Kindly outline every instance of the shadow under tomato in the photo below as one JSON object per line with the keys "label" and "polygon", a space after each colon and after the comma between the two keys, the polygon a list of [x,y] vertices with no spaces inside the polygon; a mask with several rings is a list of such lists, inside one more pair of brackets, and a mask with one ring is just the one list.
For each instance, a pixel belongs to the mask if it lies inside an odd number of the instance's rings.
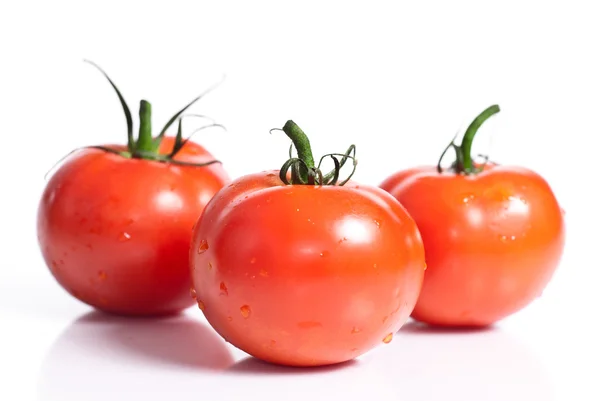
{"label": "shadow under tomato", "polygon": [[82,326],[87,325],[93,330],[97,331],[99,338],[93,339],[117,350],[123,356],[137,359],[141,358],[155,363],[207,370],[221,370],[231,365],[234,361],[224,341],[208,326],[179,313],[152,318],[140,317],[125,317],[97,311],[93,311],[83,316],[74,323]]}
{"label": "shadow under tomato", "polygon": [[234,359],[224,340],[207,325],[183,315],[159,318],[126,318],[94,311],[77,319],[61,334],[51,347],[42,364],[38,386],[39,400],[59,400],[84,399],[88,401],[103,400],[121,394],[141,396],[146,400],[165,399],[173,396],[173,392],[191,392],[204,379],[226,369],[234,363]]}
{"label": "shadow under tomato", "polygon": [[227,369],[227,373],[234,374],[257,375],[301,375],[327,373],[343,370],[358,366],[361,363],[357,360],[352,360],[340,363],[322,366],[306,367],[301,367],[287,366],[270,363],[253,357],[248,357],[239,361]]}
{"label": "shadow under tomato", "polygon": [[450,334],[465,335],[489,332],[497,330],[496,326],[492,325],[482,326],[470,326],[458,327],[435,325],[431,325],[414,320],[410,320],[399,329],[399,333],[430,334],[445,334],[452,335]]}
{"label": "shadow under tomato", "polygon": [[336,364],[318,367],[293,367],[273,364],[251,357],[241,360],[227,370],[224,377],[229,384],[219,392],[219,400],[231,400],[244,399],[255,394],[260,394],[260,400],[280,400],[293,401],[347,399],[375,399],[380,400],[395,399],[401,399],[399,389],[396,389],[395,382],[386,378],[380,374],[374,361],[367,357]]}

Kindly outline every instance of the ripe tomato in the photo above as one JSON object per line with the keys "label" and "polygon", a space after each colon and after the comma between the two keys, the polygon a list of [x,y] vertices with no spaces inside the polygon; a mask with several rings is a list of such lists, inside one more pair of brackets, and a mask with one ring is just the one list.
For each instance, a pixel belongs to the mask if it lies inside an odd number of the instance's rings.
{"label": "ripe tomato", "polygon": [[[195,303],[189,294],[190,284],[188,253],[193,225],[212,196],[230,180],[220,164],[198,166],[213,160],[212,155],[199,145],[191,142],[184,143],[180,135],[173,137],[150,138],[140,128],[140,139],[130,147],[110,145],[84,149],[68,159],[50,179],[43,193],[38,210],[38,239],[44,259],[59,284],[80,301],[107,312],[130,315],[157,315],[177,312]],[[149,124],[149,104],[144,104],[143,108],[141,128]],[[159,148],[144,150],[139,144],[145,139],[149,145],[153,139]],[[173,157],[167,157],[175,147],[181,147]],[[127,117],[130,122],[129,110],[125,107]]]}
{"label": "ripe tomato", "polygon": [[498,106],[492,106],[482,113],[468,129],[460,147],[451,144],[459,157],[453,168],[445,170],[433,167],[423,167],[397,173],[384,181],[380,186],[399,200],[417,223],[425,246],[427,269],[421,293],[411,317],[435,325],[470,326],[489,325],[520,310],[541,294],[559,264],[565,242],[565,230],[562,211],[548,183],[538,174],[525,168],[494,165],[474,166],[470,155],[471,143],[478,128],[487,118],[499,111]]}
{"label": "ripe tomato", "polygon": [[[423,247],[416,225],[400,204],[383,190],[350,182],[335,186],[330,173],[322,180],[314,166],[308,142],[299,128],[289,120],[283,129],[295,143],[301,161],[292,158],[292,183],[286,177],[289,161],[279,171],[267,171],[241,177],[217,193],[207,206],[194,230],[190,255],[193,282],[198,304],[212,327],[231,344],[256,357],[274,363],[299,366],[327,365],[353,359],[382,342],[387,343],[408,318],[421,288],[425,264]],[[334,174],[347,158],[337,162]]]}

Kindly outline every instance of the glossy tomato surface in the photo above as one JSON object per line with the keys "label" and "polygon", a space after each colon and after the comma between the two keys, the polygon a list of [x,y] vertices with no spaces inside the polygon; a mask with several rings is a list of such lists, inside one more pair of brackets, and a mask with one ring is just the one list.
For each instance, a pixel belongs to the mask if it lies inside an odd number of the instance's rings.
{"label": "glossy tomato surface", "polygon": [[210,324],[230,343],[256,357],[274,363],[299,366],[326,365],[353,359],[379,344],[391,341],[393,335],[409,317],[421,287],[425,264],[423,246],[415,223],[395,199],[380,189],[350,183],[340,186],[284,185],[275,171],[255,174],[240,178],[219,192],[207,206],[194,231],[190,253],[193,280],[198,303]]}
{"label": "glossy tomato surface", "polygon": [[487,165],[482,173],[469,175],[446,172],[438,173],[436,169],[424,167],[401,172],[382,183],[382,187],[398,199],[417,223],[425,246],[427,269],[421,293],[412,315],[416,319],[430,324],[460,326],[482,326],[491,324],[522,309],[542,293],[560,262],[565,242],[565,229],[562,211],[551,189],[545,180],[534,172],[524,168]]}
{"label": "glossy tomato surface", "polygon": [[[174,313],[192,305],[194,301],[189,294],[190,284],[188,255],[192,230],[197,219],[212,196],[230,180],[220,164],[215,164],[204,167],[181,166],[139,159],[132,159],[94,149],[88,149],[79,152],[64,163],[49,180],[41,199],[38,212],[38,237],[43,256],[56,280],[70,293],[81,301],[104,311],[128,315],[156,315]],[[212,156],[200,145],[188,141],[175,160],[200,163],[212,160]],[[173,146],[173,138],[166,136],[161,145],[161,152],[169,152]]]}

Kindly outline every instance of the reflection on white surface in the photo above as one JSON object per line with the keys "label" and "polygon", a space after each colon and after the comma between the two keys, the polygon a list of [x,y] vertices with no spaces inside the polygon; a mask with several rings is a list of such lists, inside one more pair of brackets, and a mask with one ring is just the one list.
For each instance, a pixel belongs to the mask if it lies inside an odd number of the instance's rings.
{"label": "reflection on white surface", "polygon": [[69,326],[56,341],[43,361],[38,384],[38,401],[127,400],[161,401],[182,397],[186,399],[214,401],[251,399],[272,400],[312,400],[331,399],[432,401],[440,400],[481,401],[553,401],[552,388],[539,363],[529,351],[501,330],[451,332],[428,329],[410,322],[397,334],[391,344],[381,346],[358,360],[330,367],[307,369],[281,367],[261,362],[228,345],[204,322],[184,316],[156,320],[115,318],[98,313],[88,313]]}
{"label": "reflection on white surface", "polygon": [[53,345],[43,361],[38,384],[38,401],[89,401],[126,400],[163,401],[181,397],[211,401],[234,400],[258,397],[264,400],[279,400],[285,392],[285,400],[304,400],[321,396],[334,397],[349,391],[363,397],[375,395],[383,397],[394,391],[394,384],[377,375],[372,366],[355,361],[330,367],[303,369],[284,367],[263,363],[228,345],[205,323],[183,316],[157,320],[117,318],[94,312],[77,320],[63,332]]}
{"label": "reflection on white surface", "polygon": [[176,387],[180,385],[178,378],[189,378],[191,374],[197,376],[197,385],[201,385],[208,376],[197,375],[201,372],[209,373],[225,369],[233,364],[234,360],[225,343],[209,326],[183,316],[155,320],[151,319],[131,319],[114,317],[93,311],[83,316],[66,329],[53,345],[43,363],[39,379],[38,400],[106,400],[106,395],[130,394],[132,399],[142,395],[150,395],[152,399],[162,399],[172,386]]}
{"label": "reflection on white surface", "polygon": [[553,387],[540,362],[527,348],[500,328],[489,328],[477,330],[461,330],[435,329],[412,321],[404,326],[394,339],[396,347],[394,353],[380,353],[381,363],[386,366],[381,370],[388,378],[398,380],[406,392],[411,395],[408,399],[413,401],[450,400],[473,401],[513,401],[517,400],[542,401],[554,400]]}

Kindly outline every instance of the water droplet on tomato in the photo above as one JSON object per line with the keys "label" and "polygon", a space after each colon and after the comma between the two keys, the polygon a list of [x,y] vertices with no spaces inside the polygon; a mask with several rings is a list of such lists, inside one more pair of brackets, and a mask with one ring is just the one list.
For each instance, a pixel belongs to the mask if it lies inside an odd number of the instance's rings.
{"label": "water droplet on tomato", "polygon": [[382,227],[381,226],[381,221],[377,219],[375,219],[373,220],[377,227],[378,228]]}
{"label": "water droplet on tomato", "polygon": [[123,242],[127,241],[131,239],[131,235],[130,234],[126,232],[122,232],[119,237],[119,241]]}
{"label": "water droplet on tomato", "polygon": [[298,208],[297,207],[296,212],[299,212],[301,210]]}
{"label": "water droplet on tomato", "polygon": [[190,288],[190,295],[192,299],[196,299],[197,298],[197,294],[195,289],[193,288],[194,287]]}
{"label": "water droplet on tomato", "polygon": [[509,238],[514,241],[516,238],[516,237],[517,236],[513,235]]}
{"label": "water droplet on tomato", "polygon": [[374,263],[373,266],[374,269],[377,269],[378,265],[377,267],[377,263]]}
{"label": "water droplet on tomato", "polygon": [[220,290],[222,294],[227,295],[228,295],[228,290],[224,282],[221,282],[220,285]]}
{"label": "water droplet on tomato", "polygon": [[387,344],[391,342],[393,338],[393,333],[389,333],[383,340],[383,343]]}
{"label": "water droplet on tomato", "polygon": [[463,201],[464,204],[467,204],[475,198],[475,195],[471,194],[469,195],[464,197],[462,201]]}
{"label": "water droplet on tomato", "polygon": [[231,322],[233,319],[233,317],[232,316],[228,316],[227,319],[227,320]]}
{"label": "water droplet on tomato", "polygon": [[501,235],[500,238],[502,242],[506,242],[507,240],[507,236],[505,235]]}
{"label": "water droplet on tomato", "polygon": [[209,247],[207,240],[203,239],[202,239],[199,244],[198,249],[198,254],[201,254],[207,251]]}
{"label": "water droplet on tomato", "polygon": [[240,307],[240,312],[243,318],[247,318],[250,316],[251,312],[250,306],[248,305],[244,305]]}
{"label": "water droplet on tomato", "polygon": [[425,264],[424,267],[424,271],[428,270],[427,269],[427,264]]}
{"label": "water droplet on tomato", "polygon": [[201,311],[205,311],[205,305],[203,301],[199,300],[197,302],[198,306]]}
{"label": "water droplet on tomato", "polygon": [[102,281],[106,279],[107,278],[107,274],[103,271],[102,270],[98,272],[98,279]]}
{"label": "water droplet on tomato", "polygon": [[259,273],[260,276],[264,277],[268,277],[269,275],[267,271],[263,269],[261,269]]}
{"label": "water droplet on tomato", "polygon": [[257,260],[257,259],[256,257],[252,257],[250,261],[251,264],[255,264]]}
{"label": "water droplet on tomato", "polygon": [[328,252],[330,251],[324,250],[320,253],[320,257],[328,257],[330,253]]}
{"label": "water droplet on tomato", "polygon": [[356,334],[361,332],[361,330],[355,326],[354,326],[351,331],[351,334]]}

